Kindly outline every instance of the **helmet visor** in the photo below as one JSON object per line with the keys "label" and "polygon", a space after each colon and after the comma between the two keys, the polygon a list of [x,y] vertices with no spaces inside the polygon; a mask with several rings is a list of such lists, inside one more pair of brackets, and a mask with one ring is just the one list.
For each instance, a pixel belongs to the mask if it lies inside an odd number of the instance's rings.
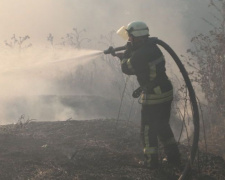
{"label": "helmet visor", "polygon": [[122,38],[127,41],[128,41],[129,38],[128,33],[125,26],[122,26],[116,33]]}

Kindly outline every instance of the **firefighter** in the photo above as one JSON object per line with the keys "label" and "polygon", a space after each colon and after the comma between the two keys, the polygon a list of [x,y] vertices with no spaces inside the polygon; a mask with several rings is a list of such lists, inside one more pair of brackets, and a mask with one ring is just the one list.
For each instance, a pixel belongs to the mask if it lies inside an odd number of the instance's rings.
{"label": "firefighter", "polygon": [[165,63],[165,59],[161,51],[149,36],[149,28],[144,22],[136,21],[128,24],[126,28],[122,27],[118,32],[118,34],[127,34],[128,36],[127,48],[124,53],[112,53],[113,56],[117,56],[121,61],[122,72],[128,75],[136,75],[139,84],[141,89],[141,93],[139,101],[142,105],[141,116],[141,137],[143,145],[143,149],[145,158],[145,165],[151,169],[155,169],[159,167],[158,158],[158,138],[164,146],[165,155],[166,154],[168,163],[176,165],[180,162],[179,150],[169,123],[171,109],[171,105],[173,98],[173,87],[166,73]]}

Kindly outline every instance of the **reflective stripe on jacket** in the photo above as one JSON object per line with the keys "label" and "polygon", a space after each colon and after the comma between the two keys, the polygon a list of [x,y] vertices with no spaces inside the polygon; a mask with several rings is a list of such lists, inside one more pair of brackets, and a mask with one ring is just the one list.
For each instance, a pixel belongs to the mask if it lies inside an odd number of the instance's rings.
{"label": "reflective stripe on jacket", "polygon": [[165,59],[161,51],[157,46],[149,40],[136,50],[126,51],[124,57],[121,61],[121,67],[124,74],[131,75],[136,75],[138,81],[140,85],[143,90],[140,101],[141,104],[157,104],[162,103],[173,100],[173,88],[171,83],[166,74]]}

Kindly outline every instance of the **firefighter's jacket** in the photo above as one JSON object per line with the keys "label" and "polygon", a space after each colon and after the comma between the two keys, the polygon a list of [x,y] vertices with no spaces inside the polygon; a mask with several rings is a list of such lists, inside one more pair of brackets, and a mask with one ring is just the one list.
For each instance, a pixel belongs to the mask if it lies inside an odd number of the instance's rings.
{"label": "firefighter's jacket", "polygon": [[124,74],[131,75],[136,75],[139,84],[142,89],[142,95],[141,93],[140,103],[144,105],[148,105],[164,103],[173,99],[173,88],[171,83],[166,74],[165,61],[164,57],[161,51],[157,45],[149,39],[143,44],[139,47],[135,49],[130,48],[126,50],[122,59],[121,60],[121,67]]}

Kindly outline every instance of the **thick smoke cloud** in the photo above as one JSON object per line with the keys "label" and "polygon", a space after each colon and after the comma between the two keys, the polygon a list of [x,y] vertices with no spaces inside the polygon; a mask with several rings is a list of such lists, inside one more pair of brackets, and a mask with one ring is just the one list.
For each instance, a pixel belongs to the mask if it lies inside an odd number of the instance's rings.
{"label": "thick smoke cloud", "polygon": [[[1,64],[0,69],[1,73],[0,84],[5,87],[0,90],[1,98],[0,108],[2,109],[1,114],[1,123],[15,122],[17,117],[24,113],[29,115],[33,118],[41,120],[64,120],[71,117],[80,119],[97,118],[100,113],[102,117],[112,116],[116,117],[124,81],[122,74],[117,75],[115,71],[110,68],[110,59],[106,63],[99,55],[98,60],[90,62],[91,58],[83,62],[82,58],[71,64],[50,65],[33,67],[34,64],[39,64],[48,62],[52,60],[62,60],[76,57],[78,53],[70,49],[51,49],[50,44],[46,39],[50,32],[54,37],[54,42],[59,44],[62,39],[66,34],[71,32],[73,28],[85,29],[85,36],[92,41],[85,45],[91,49],[102,50],[108,46],[104,44],[98,44],[101,35],[106,35],[111,32],[132,21],[137,20],[145,21],[149,25],[151,36],[155,36],[169,43],[175,50],[179,54],[183,54],[189,46],[190,39],[196,31],[206,30],[208,26],[203,22],[201,18],[206,16],[208,2],[204,0],[192,1],[178,0],[174,1],[156,0],[152,1],[146,0],[133,1],[129,0],[115,0],[111,1],[99,0],[63,0],[59,1],[51,0],[0,0],[0,21],[1,25],[0,36],[0,52]],[[18,37],[28,35],[31,37],[32,48],[28,48],[23,55],[15,49],[11,53],[3,41],[10,42],[13,34]],[[114,35],[113,40],[115,47],[125,43],[118,37]],[[68,98],[68,95],[74,96],[79,95],[80,97],[75,102]],[[81,106],[83,102],[81,96],[86,99],[86,103]],[[93,107],[97,102],[102,105]],[[94,51],[86,51],[87,55]],[[126,96],[130,96],[130,91]],[[86,97],[91,95],[91,99]],[[56,97],[60,94],[61,98]],[[91,67],[96,70],[90,70]],[[84,71],[87,72],[84,77]],[[85,65],[89,62],[89,66]],[[86,81],[86,85],[82,82]]]}
{"label": "thick smoke cloud", "polygon": [[193,31],[199,30],[204,23],[202,22],[201,18],[205,16],[208,2],[204,0],[195,1],[191,2],[183,0],[170,1],[160,0],[149,1],[149,0],[132,1],[128,0],[121,1],[117,0],[112,1],[94,0],[85,0],[81,1],[77,0],[64,0],[60,1],[48,0],[49,1],[41,0],[37,1],[33,0],[22,0],[18,1],[14,0],[1,0],[0,7],[1,17],[0,15],[1,29],[0,38],[2,41],[10,38],[12,34],[25,35],[30,35],[33,41],[45,41],[49,32],[60,38],[70,31],[74,27],[87,29],[88,34],[91,38],[96,37],[97,39],[100,34],[106,34],[112,30],[117,30],[120,26],[125,25],[130,21],[139,20],[145,21],[150,27],[150,31],[153,36],[157,36],[170,42],[176,47],[184,46],[188,41],[187,33],[190,37]]}

